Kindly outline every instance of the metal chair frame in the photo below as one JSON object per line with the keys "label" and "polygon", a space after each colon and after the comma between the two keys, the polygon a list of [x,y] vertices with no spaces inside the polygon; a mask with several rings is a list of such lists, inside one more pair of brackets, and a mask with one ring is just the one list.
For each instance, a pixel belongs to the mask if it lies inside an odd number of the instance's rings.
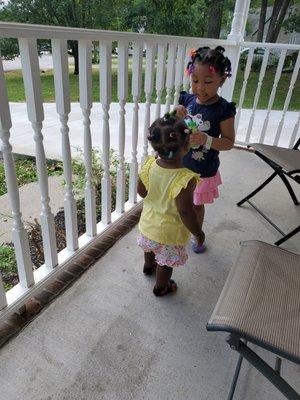
{"label": "metal chair frame", "polygon": [[[229,283],[229,286],[224,287],[211,318],[206,327],[208,331],[215,332],[227,332],[229,335],[226,340],[232,349],[238,352],[239,356],[235,370],[227,400],[232,400],[234,396],[235,391],[243,360],[246,360],[269,380],[288,400],[300,400],[300,395],[280,374],[282,361],[280,357],[284,357],[285,359],[300,365],[300,356],[297,354],[292,354],[284,347],[280,349],[269,342],[267,342],[262,338],[255,337],[251,332],[247,332],[246,328],[242,330],[228,319],[228,314],[220,314],[220,309],[222,302],[222,295],[229,293],[231,288]],[[275,367],[273,368],[254,351],[249,347],[248,343],[251,343],[271,352],[276,355]],[[280,251],[294,254],[280,248]],[[244,264],[245,274],[248,266]],[[215,321],[214,318],[215,312],[217,316]],[[272,297],[267,300],[272,302]],[[230,303],[225,306],[230,308]],[[300,266],[300,255],[299,258],[299,268]],[[228,283],[229,276],[225,284]],[[242,297],[238,300],[243,301]],[[240,243],[247,244],[248,242]],[[232,283],[232,276],[230,281]]]}
{"label": "metal chair frame", "polygon": [[[255,154],[268,164],[274,171],[272,175],[257,188],[236,204],[240,206],[246,202],[253,208],[266,220],[280,233],[283,237],[275,242],[274,244],[278,246],[299,232],[300,232],[300,225],[295,228],[289,232],[285,233],[265,214],[253,203],[250,199],[260,191],[277,176],[279,176],[283,182],[287,189],[292,199],[294,204],[298,206],[300,204],[287,178],[287,177],[291,179],[300,184],[300,169],[295,170],[288,172],[284,171],[282,167],[275,163],[274,161],[262,154],[258,151],[254,150]],[[293,148],[294,150],[298,150],[300,143],[300,137]],[[251,148],[251,145],[247,146]]]}

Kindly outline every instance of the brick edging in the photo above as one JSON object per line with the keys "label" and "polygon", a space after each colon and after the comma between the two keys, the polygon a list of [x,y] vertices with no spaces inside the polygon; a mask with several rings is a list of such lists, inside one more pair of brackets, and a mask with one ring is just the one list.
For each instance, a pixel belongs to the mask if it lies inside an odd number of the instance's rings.
{"label": "brick edging", "polygon": [[36,317],[46,305],[50,304],[53,300],[75,281],[100,258],[122,237],[130,231],[137,223],[139,219],[142,207],[142,202],[134,211],[113,226],[97,240],[83,253],[72,263],[54,279],[54,281],[46,285],[39,293],[28,300],[26,302],[19,311],[12,314],[0,325],[0,348],[11,338],[18,333]]}

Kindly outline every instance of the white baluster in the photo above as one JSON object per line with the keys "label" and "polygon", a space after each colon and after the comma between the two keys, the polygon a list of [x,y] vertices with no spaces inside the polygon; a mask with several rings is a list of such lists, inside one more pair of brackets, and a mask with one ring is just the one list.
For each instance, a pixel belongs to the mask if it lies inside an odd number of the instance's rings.
{"label": "white baluster", "polygon": [[175,78],[175,89],[174,102],[174,106],[177,106],[183,81],[184,69],[184,61],[185,57],[186,47],[185,45],[179,45],[178,47],[176,63],[175,71],[176,69]]}
{"label": "white baluster", "polygon": [[250,138],[256,110],[260,94],[262,84],[265,74],[267,66],[269,55],[270,49],[266,49],[263,60],[260,72],[258,84],[257,85],[257,89],[255,95],[252,111],[250,118],[246,136],[245,142],[248,143]]}
{"label": "white baluster", "polygon": [[0,275],[0,310],[4,309],[7,305],[7,303],[4,287],[1,277]]}
{"label": "white baluster", "polygon": [[155,55],[156,45],[152,43],[147,45],[146,59],[145,82],[145,89],[146,99],[145,108],[144,131],[144,137],[143,158],[143,162],[147,158],[148,154],[148,138],[147,140],[149,125],[150,127],[150,118],[151,98],[153,90],[154,72],[155,59]]}
{"label": "white baluster", "polygon": [[166,90],[167,89],[166,101],[165,112],[166,113],[170,111],[171,100],[172,96],[172,91],[174,87],[175,66],[175,60],[177,44],[169,44],[168,56],[167,65]]}
{"label": "white baluster", "polygon": [[190,56],[189,54],[190,48],[189,44],[187,44],[186,49],[186,51],[184,63],[184,67],[183,84],[183,90],[187,92],[189,92],[190,86],[190,76],[185,73],[186,68],[188,63],[190,60]]}
{"label": "white baluster", "polygon": [[128,93],[128,42],[121,42],[121,40],[118,44],[118,96],[120,108],[119,113],[120,116],[119,121],[119,165],[117,173],[117,183],[116,206],[116,210],[119,214],[124,212],[125,196],[125,161],[124,157],[125,145],[125,108],[126,100]]}
{"label": "white baluster", "polygon": [[138,170],[137,151],[139,119],[139,103],[141,94],[142,80],[142,44],[138,43],[133,43],[133,50],[132,73],[132,93],[134,105],[133,110],[132,137],[132,148],[130,168],[129,196],[129,202],[134,205],[137,201],[137,190]]}
{"label": "white baluster", "polygon": [[289,148],[293,148],[293,147],[295,144],[296,138],[298,137],[297,134],[299,129],[300,121],[300,112],[297,120],[297,121],[293,130],[289,144]]}
{"label": "white baluster", "polygon": [[56,101],[56,108],[61,124],[62,153],[64,172],[64,176],[66,184],[66,190],[64,202],[64,206],[66,233],[67,249],[74,252],[78,247],[77,209],[75,197],[74,197],[72,181],[72,165],[71,150],[69,136],[69,131],[68,122],[70,110],[69,77],[67,41],[58,39],[52,39],[52,48],[54,71],[55,97]]}
{"label": "white baluster", "polygon": [[259,142],[263,144],[265,137],[269,121],[269,119],[270,113],[272,108],[276,93],[277,87],[281,74],[285,59],[287,50],[282,50],[278,64],[275,76],[271,93],[269,100],[267,113],[265,118],[260,137]]}
{"label": "white baluster", "polygon": [[162,92],[164,88],[165,80],[165,75],[166,53],[166,45],[164,44],[158,44],[157,66],[156,79],[156,90],[157,94],[156,103],[156,109],[155,118],[158,119],[161,115],[161,100]]}
{"label": "white baluster", "polygon": [[42,99],[40,76],[36,40],[32,39],[19,39],[19,46],[20,50],[25,91],[26,96],[28,117],[31,122],[34,131],[34,135],[36,158],[38,177],[41,195],[41,214],[40,214],[43,242],[45,262],[46,266],[52,268],[58,264],[57,253],[54,219],[49,203],[50,199],[49,194],[45,152],[43,142],[42,127],[42,123],[44,119],[44,113]]}
{"label": "white baluster", "polygon": [[[0,131],[1,145],[0,150],[2,151],[6,180],[7,188],[12,210],[13,224],[12,233],[18,270],[19,279],[22,286],[29,287],[34,283],[33,273],[28,238],[22,219],[22,215],[20,209],[20,201],[17,180],[12,152],[12,147],[9,141],[10,135],[10,129],[12,126],[8,100],[1,56],[0,53]],[[2,281],[0,283],[0,310],[6,306],[6,298],[4,292]]]}
{"label": "white baluster", "polygon": [[252,62],[254,53],[254,48],[250,48],[244,73],[244,78],[241,92],[239,102],[237,113],[235,120],[235,127],[236,131],[237,131],[239,124],[240,117],[243,104],[245,96],[247,85],[248,80],[251,69]]}
{"label": "white baluster", "polygon": [[111,89],[112,85],[111,80],[111,58],[112,44],[108,41],[104,41],[100,43],[100,101],[102,105],[103,113],[103,139],[102,143],[103,163],[103,175],[101,183],[102,189],[102,223],[107,224],[111,223],[111,182],[109,166],[110,166],[110,139],[109,116],[109,111],[111,100]]}
{"label": "white baluster", "polygon": [[273,144],[277,147],[280,138],[283,126],[286,113],[287,109],[288,109],[291,98],[296,80],[298,75],[300,64],[300,53],[299,51],[298,55],[294,68],[290,83],[288,92],[286,97],[282,114],[281,119],[278,126],[274,142]]}
{"label": "white baluster", "polygon": [[86,230],[86,234],[91,237],[95,236],[97,231],[96,228],[96,208],[95,189],[93,184],[92,165],[92,140],[90,126],[91,125],[90,116],[92,105],[92,43],[89,41],[80,40],[79,43],[79,81],[80,103],[83,115],[84,135],[84,161],[86,173],[85,176],[86,181],[85,188],[85,208]]}

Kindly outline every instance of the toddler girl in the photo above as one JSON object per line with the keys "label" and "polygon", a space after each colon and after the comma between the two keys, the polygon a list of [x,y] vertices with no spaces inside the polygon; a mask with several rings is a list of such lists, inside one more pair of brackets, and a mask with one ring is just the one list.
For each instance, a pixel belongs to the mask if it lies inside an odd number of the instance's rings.
{"label": "toddler girl", "polygon": [[181,118],[168,114],[157,120],[150,126],[148,139],[159,158],[149,157],[142,167],[139,175],[138,188],[139,195],[144,198],[143,209],[139,224],[140,235],[138,239],[139,246],[143,249],[145,258],[144,273],[150,275],[156,270],[156,283],[153,291],[156,296],[162,296],[177,290],[177,284],[171,279],[173,268],[184,265],[188,257],[185,248],[190,236],[190,231],[195,237],[197,243],[201,244],[204,238],[202,230],[199,226],[193,206],[193,193],[199,178],[199,174],[191,171],[183,166],[183,157],[189,150],[189,144],[190,132],[185,123]]}
{"label": "toddler girl", "polygon": [[[178,103],[185,108],[178,106],[176,115],[182,118],[189,118],[193,126],[197,125],[197,132],[193,132],[190,137],[191,148],[184,158],[182,165],[201,176],[201,183],[197,184],[194,193],[193,200],[199,226],[202,231],[204,215],[204,205],[212,202],[219,196],[218,187],[222,182],[219,170],[219,151],[230,150],[234,145],[235,136],[234,125],[234,117],[236,112],[234,103],[230,103],[218,95],[218,90],[231,75],[231,61],[223,54],[225,49],[219,46],[214,49],[206,47],[191,51],[191,58],[187,66],[186,73],[191,76],[191,82],[192,94],[182,91]],[[196,239],[192,245],[194,252],[201,253],[205,251],[204,239],[201,244]]]}

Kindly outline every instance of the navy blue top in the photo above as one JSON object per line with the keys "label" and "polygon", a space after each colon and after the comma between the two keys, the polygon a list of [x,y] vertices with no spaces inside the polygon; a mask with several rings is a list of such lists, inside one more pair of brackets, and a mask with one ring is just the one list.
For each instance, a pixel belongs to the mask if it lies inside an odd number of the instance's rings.
{"label": "navy blue top", "polygon": [[[197,103],[195,95],[182,91],[179,98],[179,104],[184,106],[187,110],[189,115],[194,116],[193,119],[197,124],[199,130],[206,133],[211,136],[218,138],[220,135],[220,123],[225,120],[234,117],[236,113],[235,103],[230,103],[221,97],[215,103],[207,105]],[[218,170],[220,162],[219,157],[219,151],[213,149],[207,150],[202,146],[195,148],[191,148],[183,160],[183,165],[189,169],[200,174],[203,177],[211,177],[215,175]]]}

